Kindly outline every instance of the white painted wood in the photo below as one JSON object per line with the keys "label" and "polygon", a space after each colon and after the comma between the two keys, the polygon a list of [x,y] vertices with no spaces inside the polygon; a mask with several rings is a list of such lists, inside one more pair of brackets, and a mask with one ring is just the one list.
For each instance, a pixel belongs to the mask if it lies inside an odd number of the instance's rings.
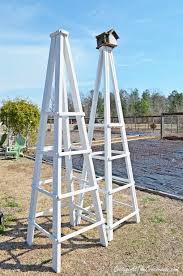
{"label": "white painted wood", "polygon": [[[49,100],[51,96],[51,92],[52,86],[53,76],[55,60],[55,39],[54,36],[51,40],[50,50],[49,54],[48,65],[47,69],[45,85],[43,99],[41,111],[41,115],[40,122],[38,138],[38,143],[37,145],[38,149],[42,150],[44,146],[44,142],[46,133],[47,121],[47,116],[45,116],[44,111],[44,110],[48,111],[49,105]],[[36,206],[37,202],[38,192],[36,189],[32,189],[30,206],[28,222],[27,239],[27,241],[28,245],[32,245],[33,240],[34,236],[34,232],[35,226],[34,226],[36,210]],[[34,172],[33,178],[32,185],[38,186],[39,185],[40,177],[40,171],[42,160],[42,154],[40,154],[36,153]]]}
{"label": "white painted wood", "polygon": [[84,118],[85,114],[84,112],[61,112],[63,113],[55,112],[48,112],[46,113],[50,116],[58,117],[56,116],[61,117],[70,117],[79,116],[83,116]]}
{"label": "white painted wood", "polygon": [[[94,92],[93,97],[91,110],[90,117],[89,123],[90,122],[88,130],[88,136],[89,144],[91,147],[93,135],[95,124],[95,119],[97,107],[98,98],[99,92],[99,88],[101,80],[102,72],[102,68],[103,54],[101,51],[100,53],[97,70],[97,76],[96,78]],[[84,162],[83,166],[82,179],[86,179],[87,177],[87,172],[86,163]],[[77,215],[76,220],[77,224],[80,224],[81,218],[81,211],[80,209],[77,213]],[[79,205],[82,206],[83,206],[84,198],[84,194],[81,194],[79,197]],[[82,189],[84,187],[84,183],[81,181],[80,185]]]}
{"label": "white painted wood", "polygon": [[[71,155],[67,155],[65,159],[66,173],[67,189],[68,193],[70,192],[74,192],[73,174],[72,163],[72,159]],[[70,135],[69,118],[67,117],[63,117],[63,134],[64,140],[63,138],[64,147],[64,151],[67,152],[71,150],[71,140]],[[75,226],[75,216],[74,199],[74,195],[72,195],[69,199],[69,206],[70,220],[70,224],[73,226]],[[65,78],[63,73],[63,111],[68,113],[68,97],[66,87],[66,83]],[[65,138],[66,136],[66,140]]]}
{"label": "white painted wood", "polygon": [[[102,212],[98,189],[91,153],[92,153],[87,134],[81,102],[75,73],[72,58],[68,37],[68,32],[60,30],[51,34],[51,42],[46,81],[42,107],[39,136],[36,152],[36,158],[32,188],[27,240],[27,244],[31,245],[33,240],[35,227],[52,240],[52,266],[54,271],[59,273],[61,270],[61,242],[94,228],[98,227],[101,244],[107,247],[108,243],[105,228],[105,223]],[[61,208],[66,206],[66,203],[69,205],[70,224],[75,226],[75,210],[80,209],[84,211],[93,218],[88,218],[92,224],[61,238]],[[83,154],[86,166],[86,175],[88,175],[88,179],[81,179],[85,184],[83,187],[75,191],[73,181],[78,178],[73,175],[72,160],[72,155]],[[53,177],[45,180],[40,180],[40,173],[43,154],[50,152],[53,156]],[[81,142],[81,146],[75,150],[72,149],[70,136],[69,119],[70,116],[76,116]],[[46,130],[46,126],[48,115],[54,116],[54,139],[53,146],[48,146],[44,147],[44,143]],[[88,211],[88,206],[86,209],[79,206],[74,202],[74,196],[86,193],[85,192],[91,193],[92,199],[93,212]],[[36,207],[38,196],[38,191],[51,199],[53,204],[53,208],[36,213]],[[52,234],[36,223],[35,218],[46,215],[53,215]],[[68,107],[68,99],[65,76],[66,71],[70,85],[75,112],[69,112]],[[54,68],[55,70],[55,91],[54,95],[55,109],[51,114],[48,110],[51,96]],[[64,178],[62,175],[62,158],[65,158],[67,189],[67,193],[62,193],[62,182]],[[52,190],[50,193],[44,186],[46,184],[51,184]],[[67,202],[62,203],[67,198]]]}
{"label": "white painted wood", "polygon": [[[59,197],[61,197],[61,173],[62,159],[58,157],[57,153],[62,151],[62,117],[57,117],[54,122],[54,134],[53,167],[53,193]],[[62,112],[62,106],[63,96],[62,98],[63,85],[62,76],[64,68],[63,59],[63,36],[56,36],[56,50],[55,48],[56,53],[55,76],[55,101],[54,99],[55,107],[55,112]],[[61,201],[56,198],[53,202],[53,237],[57,240],[54,241],[52,246],[53,250],[52,255],[53,253],[52,264],[53,270],[59,273],[61,270],[61,244],[57,242],[61,235]]]}
{"label": "white painted wood", "polygon": [[[104,140],[107,141],[104,145],[105,151],[105,183],[107,192],[107,196],[105,196],[106,207],[107,211],[107,225],[110,225],[109,226],[113,224],[113,214],[112,193],[112,175],[111,148],[111,129],[107,127],[111,123],[110,104],[110,85],[109,68],[110,70],[109,63],[109,51],[110,50],[106,49],[103,51],[104,59]],[[112,229],[108,228],[107,231],[108,237],[108,241],[114,240],[113,239],[113,233]]]}
{"label": "white painted wood", "polygon": [[[116,72],[112,52],[112,48],[103,46],[99,49],[100,51],[99,61],[96,80],[94,93],[88,130],[89,141],[91,145],[95,124],[96,110],[98,99],[98,93],[101,77],[102,67],[104,72],[103,76],[104,80],[104,125],[103,123],[104,131],[104,136],[105,156],[100,156],[100,152],[92,152],[92,158],[95,159],[104,160],[105,164],[105,189],[99,189],[99,191],[104,193],[105,195],[104,207],[103,208],[107,213],[107,227],[108,239],[109,241],[113,239],[113,228],[122,223],[126,220],[134,216],[136,217],[136,221],[139,222],[140,220],[139,212],[136,195],[135,186],[132,169],[125,128],[125,126],[122,109],[117,80]],[[113,201],[112,194],[123,191],[125,189],[130,189],[132,199],[133,213],[121,219],[117,222],[113,223]],[[121,158],[125,158],[125,162],[127,170],[128,179],[125,179],[118,177],[112,175],[112,161]],[[123,148],[123,151],[111,150],[111,128],[116,127],[120,128]],[[112,79],[113,87],[117,112],[119,123],[110,123],[110,72]],[[112,187],[112,180],[123,182],[126,185],[115,188]],[[76,222],[79,223],[81,218],[82,210],[80,210],[77,214]],[[79,202],[80,206],[83,206],[84,194],[81,194]],[[83,174],[83,178],[86,177],[85,166],[84,164]],[[85,185],[82,182],[81,185]]]}
{"label": "white painted wood", "polygon": [[[109,56],[110,60],[110,64],[112,73],[112,78],[114,89],[115,99],[117,111],[118,115],[119,123],[123,125],[120,129],[121,129],[121,133],[123,148],[126,153],[129,153],[128,142],[127,143],[126,131],[124,125],[125,125],[124,120],[121,103],[119,92],[119,90],[116,73],[114,62],[114,60],[112,52],[111,51]],[[137,200],[135,188],[135,184],[133,184],[131,187],[131,192],[133,207],[133,211],[136,212],[136,222],[138,223],[140,222],[140,218]],[[125,158],[126,165],[128,177],[131,183],[136,183],[134,181],[131,163],[130,155],[128,154]]]}

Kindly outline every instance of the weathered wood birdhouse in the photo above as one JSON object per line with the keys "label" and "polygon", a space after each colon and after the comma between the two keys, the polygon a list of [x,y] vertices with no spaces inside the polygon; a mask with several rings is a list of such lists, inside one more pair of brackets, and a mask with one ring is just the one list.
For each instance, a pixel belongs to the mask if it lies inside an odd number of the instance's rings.
{"label": "weathered wood birdhouse", "polygon": [[110,30],[106,32],[104,32],[96,36],[97,42],[97,46],[96,48],[98,49],[103,46],[113,47],[111,48],[113,48],[117,46],[117,39],[119,39],[119,37],[115,30],[113,29]]}

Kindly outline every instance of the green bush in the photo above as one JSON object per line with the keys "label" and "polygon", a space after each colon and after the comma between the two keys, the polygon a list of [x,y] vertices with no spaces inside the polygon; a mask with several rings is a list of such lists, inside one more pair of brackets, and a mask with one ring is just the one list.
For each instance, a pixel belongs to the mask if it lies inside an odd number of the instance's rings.
{"label": "green bush", "polygon": [[12,132],[13,135],[21,134],[25,137],[29,136],[31,140],[35,141],[40,117],[40,114],[38,106],[27,100],[19,98],[14,99],[16,100],[11,100],[3,101],[2,106],[0,110],[0,120],[7,129]]}

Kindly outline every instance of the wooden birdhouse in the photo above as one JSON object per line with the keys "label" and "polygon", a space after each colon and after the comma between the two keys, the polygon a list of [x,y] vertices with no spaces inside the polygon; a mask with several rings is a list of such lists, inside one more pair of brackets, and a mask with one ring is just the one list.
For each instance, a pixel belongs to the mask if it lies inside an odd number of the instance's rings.
{"label": "wooden birdhouse", "polygon": [[103,46],[107,46],[113,48],[117,46],[117,39],[119,39],[119,37],[115,30],[113,29],[110,30],[106,32],[104,32],[96,36],[97,42],[97,46],[96,48],[98,49]]}

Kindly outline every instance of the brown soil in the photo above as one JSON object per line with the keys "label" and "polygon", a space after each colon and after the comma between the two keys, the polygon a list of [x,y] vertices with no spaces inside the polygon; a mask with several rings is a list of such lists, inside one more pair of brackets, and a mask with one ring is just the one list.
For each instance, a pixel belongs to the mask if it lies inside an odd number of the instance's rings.
{"label": "brown soil", "polygon": [[[100,246],[98,238],[98,234],[96,230],[91,231],[67,241],[62,244],[62,275],[171,275],[183,275],[183,257],[182,253],[183,237],[182,233],[183,227],[183,222],[182,217],[183,209],[182,202],[138,191],[137,191],[141,217],[141,222],[138,224],[131,222],[124,224],[114,232],[114,239],[107,248]],[[1,231],[0,242],[0,275],[19,275],[23,273],[26,275],[54,275],[51,269],[51,242],[37,231],[35,237],[33,247],[28,247],[25,242],[27,227],[27,220],[31,188],[31,184],[34,162],[23,157],[20,161],[8,160],[0,160],[0,182],[1,186],[0,201],[0,208],[3,212],[6,219],[6,225],[5,232]],[[71,231],[68,224],[67,209],[63,213],[63,234]],[[40,198],[39,210],[49,205],[49,200],[42,195]],[[51,166],[43,164],[42,177],[48,177],[51,172]],[[51,218],[39,219],[46,229],[51,227]],[[117,207],[114,212],[114,216],[119,218],[121,213],[121,209]],[[129,200],[128,194],[118,195],[118,199]]]}

